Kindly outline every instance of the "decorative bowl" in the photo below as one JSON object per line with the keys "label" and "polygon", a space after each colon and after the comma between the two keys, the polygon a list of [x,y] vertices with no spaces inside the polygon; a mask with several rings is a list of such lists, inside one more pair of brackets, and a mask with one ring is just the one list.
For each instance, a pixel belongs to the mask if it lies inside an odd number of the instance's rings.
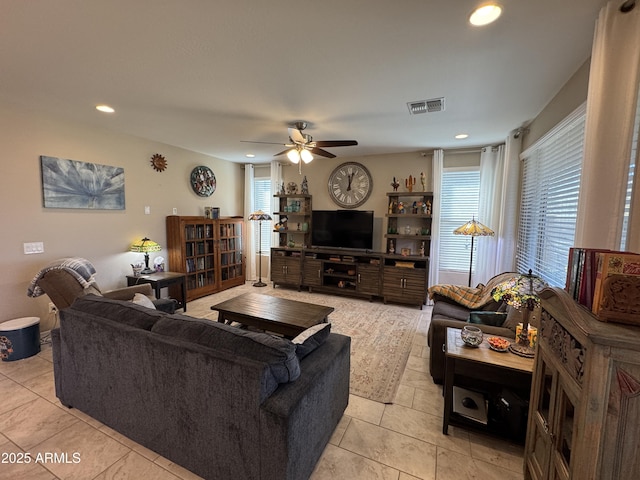
{"label": "decorative bowl", "polygon": [[500,337],[490,337],[486,340],[489,345],[490,349],[500,352],[504,352],[508,351],[510,345],[509,341]]}
{"label": "decorative bowl", "polygon": [[483,334],[482,330],[478,327],[472,326],[465,326],[461,332],[461,337],[463,341],[467,346],[474,347],[478,347],[482,343],[483,339]]}

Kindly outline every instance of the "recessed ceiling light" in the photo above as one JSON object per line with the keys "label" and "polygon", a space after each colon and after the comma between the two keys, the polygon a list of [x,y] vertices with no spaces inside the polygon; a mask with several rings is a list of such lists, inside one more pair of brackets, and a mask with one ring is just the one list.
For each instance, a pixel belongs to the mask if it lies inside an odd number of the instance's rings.
{"label": "recessed ceiling light", "polygon": [[469,137],[469,135],[467,134],[461,133],[461,134],[454,135],[456,139],[465,139]]}
{"label": "recessed ceiling light", "polygon": [[469,21],[473,26],[483,26],[489,24],[493,22],[499,18],[502,12],[502,7],[497,4],[494,3],[490,4],[486,4],[479,7],[470,14]]}
{"label": "recessed ceiling light", "polygon": [[105,113],[114,113],[115,111],[113,108],[107,105],[97,105],[95,108],[99,111]]}
{"label": "recessed ceiling light", "polygon": [[255,154],[253,154],[250,153],[245,155],[247,158],[254,158],[255,156]]}

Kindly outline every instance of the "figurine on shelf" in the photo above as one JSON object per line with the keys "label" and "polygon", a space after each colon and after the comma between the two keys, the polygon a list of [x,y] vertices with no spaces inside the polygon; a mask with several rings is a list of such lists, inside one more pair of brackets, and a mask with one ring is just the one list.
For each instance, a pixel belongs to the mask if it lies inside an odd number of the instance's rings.
{"label": "figurine on shelf", "polygon": [[284,182],[282,182],[280,192],[281,195],[285,195],[286,193],[285,186]]}
{"label": "figurine on shelf", "polygon": [[417,214],[418,212],[418,208],[417,203],[415,200],[412,205],[412,212],[413,214]]}
{"label": "figurine on shelf", "polygon": [[405,213],[405,209],[404,204],[401,200],[398,204],[397,209],[398,207],[398,212],[399,214],[403,214]]}
{"label": "figurine on shelf", "polygon": [[301,185],[301,194],[306,195],[310,194],[309,193],[308,187],[308,183],[306,175],[305,175]]}
{"label": "figurine on shelf", "polygon": [[425,255],[425,243],[423,240],[421,243],[420,252],[420,256],[424,257]]}
{"label": "figurine on shelf", "polygon": [[423,214],[427,214],[427,209],[428,207],[426,202],[420,202],[421,213]]}
{"label": "figurine on shelf", "polygon": [[396,192],[400,184],[397,182],[396,177],[393,177],[393,182],[391,184],[392,187],[394,192]]}
{"label": "figurine on shelf", "polygon": [[409,193],[413,191],[413,186],[414,186],[416,182],[415,178],[414,178],[410,175],[408,179],[405,180],[405,185]]}
{"label": "figurine on shelf", "polygon": [[426,213],[427,215],[431,215],[432,211],[432,205],[430,200],[427,200],[426,205]]}
{"label": "figurine on shelf", "polygon": [[391,240],[389,246],[389,254],[394,254],[395,252],[394,244],[393,240]]}
{"label": "figurine on shelf", "polygon": [[292,181],[287,184],[287,193],[290,194],[296,194],[297,192],[297,184],[294,182]]}
{"label": "figurine on shelf", "polygon": [[422,191],[425,192],[426,190],[426,177],[423,171],[420,174],[420,179],[422,187]]}
{"label": "figurine on shelf", "polygon": [[394,213],[394,209],[396,205],[396,202],[392,200],[389,204],[388,211],[389,214],[393,214]]}

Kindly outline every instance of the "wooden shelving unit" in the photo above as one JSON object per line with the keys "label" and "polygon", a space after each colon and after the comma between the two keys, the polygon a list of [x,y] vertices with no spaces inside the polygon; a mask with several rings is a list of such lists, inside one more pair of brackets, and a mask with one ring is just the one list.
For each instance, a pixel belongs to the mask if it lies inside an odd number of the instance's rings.
{"label": "wooden shelving unit", "polygon": [[311,245],[311,232],[312,196],[307,194],[277,194],[273,196],[279,199],[279,204],[278,211],[272,213],[278,217],[276,224],[280,224],[285,226],[275,230],[279,235],[279,246],[297,248],[307,247]]}
{"label": "wooden shelving unit", "polygon": [[388,212],[385,216],[387,220],[387,229],[385,234],[386,242],[386,252],[390,254],[402,254],[404,248],[407,256],[428,256],[430,251],[431,229],[433,198],[433,192],[387,192]]}
{"label": "wooden shelving unit", "polygon": [[168,216],[166,220],[169,269],[186,275],[187,302],[243,283],[245,278],[243,243],[243,219],[234,218],[208,219],[196,216]]}

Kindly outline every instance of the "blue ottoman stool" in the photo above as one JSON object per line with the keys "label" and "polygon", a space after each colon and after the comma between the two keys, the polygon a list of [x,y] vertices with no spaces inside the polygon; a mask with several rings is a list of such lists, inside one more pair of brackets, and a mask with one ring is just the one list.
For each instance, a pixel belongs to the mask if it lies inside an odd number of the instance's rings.
{"label": "blue ottoman stool", "polygon": [[25,317],[7,321],[0,323],[0,356],[3,361],[14,361],[33,356],[40,352],[40,319],[37,317]]}

